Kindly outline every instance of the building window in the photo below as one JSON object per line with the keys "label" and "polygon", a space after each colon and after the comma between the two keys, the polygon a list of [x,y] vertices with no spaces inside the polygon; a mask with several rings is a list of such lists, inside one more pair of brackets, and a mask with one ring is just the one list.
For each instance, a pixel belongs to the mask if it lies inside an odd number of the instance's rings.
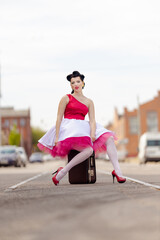
{"label": "building window", "polygon": [[12,123],[13,126],[17,126],[18,121],[16,120],[18,119],[14,119],[13,118]]}
{"label": "building window", "polygon": [[147,131],[150,132],[157,132],[158,130],[158,115],[156,111],[151,111],[147,112]]}
{"label": "building window", "polygon": [[135,116],[131,116],[133,117],[129,117],[129,128],[130,134],[138,134],[138,124],[137,117]]}
{"label": "building window", "polygon": [[9,126],[9,120],[7,119],[5,119],[4,123],[4,127],[8,128]]}
{"label": "building window", "polygon": [[26,120],[23,118],[21,118],[20,121],[20,126],[23,127],[26,125]]}

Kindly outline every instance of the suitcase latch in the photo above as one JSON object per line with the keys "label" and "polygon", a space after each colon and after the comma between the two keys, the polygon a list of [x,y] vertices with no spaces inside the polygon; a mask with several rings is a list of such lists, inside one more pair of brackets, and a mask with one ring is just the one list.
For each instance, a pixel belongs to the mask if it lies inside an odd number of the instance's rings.
{"label": "suitcase latch", "polygon": [[94,176],[94,170],[88,170],[88,174],[91,176]]}

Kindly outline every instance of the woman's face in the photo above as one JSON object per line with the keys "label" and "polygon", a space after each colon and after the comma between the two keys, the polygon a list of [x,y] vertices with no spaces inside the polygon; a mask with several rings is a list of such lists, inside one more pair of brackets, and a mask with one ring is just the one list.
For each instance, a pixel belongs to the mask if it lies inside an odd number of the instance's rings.
{"label": "woman's face", "polygon": [[71,81],[70,82],[72,90],[74,90],[74,92],[78,92],[82,91],[82,88],[84,84],[83,83],[83,82],[79,76],[77,77],[71,78]]}

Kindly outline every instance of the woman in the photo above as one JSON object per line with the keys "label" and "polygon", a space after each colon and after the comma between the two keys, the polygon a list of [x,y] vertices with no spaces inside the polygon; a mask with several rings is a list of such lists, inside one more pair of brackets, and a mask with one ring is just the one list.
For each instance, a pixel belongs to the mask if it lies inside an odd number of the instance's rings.
{"label": "woman", "polygon": [[[58,156],[62,157],[66,157],[71,149],[79,150],[79,152],[64,168],[60,167],[56,172],[52,173],[55,174],[52,179],[53,182],[56,186],[62,178],[66,175],[71,168],[87,159],[93,152],[94,149],[95,153],[102,152],[107,152],[110,159],[114,168],[112,174],[114,183],[114,176],[120,184],[126,181],[126,180],[122,175],[118,161],[116,148],[114,142],[116,138],[114,133],[102,127],[102,126],[95,122],[95,114],[93,101],[84,96],[82,90],[85,86],[84,79],[85,77],[77,71],[74,71],[73,73],[67,76],[67,79],[70,83],[72,89],[72,93],[64,96],[61,100],[59,104],[57,116],[56,126],[52,127],[39,141],[38,145],[39,149],[50,153],[53,157]],[[84,120],[87,112],[89,116],[89,121]]]}

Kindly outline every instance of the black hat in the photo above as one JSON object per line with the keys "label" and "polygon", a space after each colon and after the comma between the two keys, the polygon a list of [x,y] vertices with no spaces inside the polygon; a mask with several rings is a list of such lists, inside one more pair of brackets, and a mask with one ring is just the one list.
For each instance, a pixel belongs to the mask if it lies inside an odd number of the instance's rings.
{"label": "black hat", "polygon": [[81,77],[79,78],[83,81],[85,77],[85,76],[81,74],[77,71],[72,71],[74,72],[66,77],[68,81],[71,81],[71,78],[77,77]]}

